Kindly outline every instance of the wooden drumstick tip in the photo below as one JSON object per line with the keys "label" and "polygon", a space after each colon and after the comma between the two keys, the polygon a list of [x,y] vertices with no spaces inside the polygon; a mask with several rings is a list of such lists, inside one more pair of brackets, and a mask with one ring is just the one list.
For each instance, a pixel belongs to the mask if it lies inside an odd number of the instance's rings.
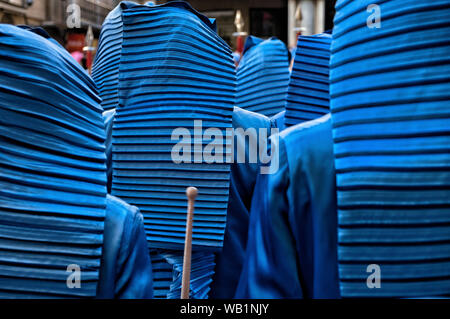
{"label": "wooden drumstick tip", "polygon": [[198,189],[195,187],[188,187],[186,190],[186,194],[188,198],[188,200],[192,201],[195,200],[198,194]]}

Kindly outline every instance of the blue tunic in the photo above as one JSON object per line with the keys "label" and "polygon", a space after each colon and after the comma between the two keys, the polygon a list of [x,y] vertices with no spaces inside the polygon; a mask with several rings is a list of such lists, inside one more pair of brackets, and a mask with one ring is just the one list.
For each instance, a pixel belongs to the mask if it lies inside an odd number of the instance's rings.
{"label": "blue tunic", "polygon": [[[248,157],[249,145],[243,138],[237,138],[235,144],[235,161],[231,166],[230,198],[229,199],[227,215],[227,223],[223,248],[221,252],[217,254],[216,261],[215,275],[211,287],[210,298],[233,298],[236,290],[245,256],[246,245],[250,212],[251,200],[259,171],[261,163],[236,163],[237,152],[238,148],[244,149]],[[267,129],[270,135],[271,124],[270,120],[265,116],[236,107],[235,106],[233,116],[233,129],[241,128],[245,130],[249,128],[255,128],[259,134],[259,128]]]}
{"label": "blue tunic", "polygon": [[335,180],[330,116],[327,115],[316,120],[296,125],[280,133],[278,146],[280,167],[274,175],[259,175],[252,201],[250,225],[245,262],[236,294],[236,298],[339,298],[337,258],[337,217]]}

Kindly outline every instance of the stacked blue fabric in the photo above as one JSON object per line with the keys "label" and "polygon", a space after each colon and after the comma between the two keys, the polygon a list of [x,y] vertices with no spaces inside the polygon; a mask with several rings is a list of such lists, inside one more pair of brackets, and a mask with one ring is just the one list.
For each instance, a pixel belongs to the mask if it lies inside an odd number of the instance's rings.
{"label": "stacked blue fabric", "polygon": [[153,278],[153,294],[155,299],[166,299],[170,291],[170,287],[173,281],[173,266],[167,262],[165,258],[156,250],[151,250],[150,255],[152,264]]}
{"label": "stacked blue fabric", "polygon": [[[193,240],[194,254],[204,252],[209,256],[201,262],[192,264],[192,287],[202,287],[194,292],[193,298],[202,298],[207,296],[214,266],[212,253],[221,249],[225,230],[229,185],[230,165],[221,163],[207,164],[204,158],[198,163],[174,163],[171,155],[172,149],[180,140],[171,140],[172,131],[181,127],[191,134],[191,150],[201,156],[201,151],[194,144],[194,120],[202,120],[203,130],[211,127],[219,129],[224,137],[226,129],[232,128],[231,118],[235,101],[236,79],[235,70],[230,49],[216,33],[215,23],[197,12],[185,2],[173,2],[158,6],[122,2],[108,17],[104,24],[94,68],[95,78],[100,88],[105,88],[105,83],[110,83],[111,87],[101,91],[105,108],[117,107],[114,119],[112,144],[113,154],[112,193],[139,207],[144,216],[146,230],[153,263],[157,265],[155,272],[155,297],[161,298],[177,296],[176,283],[171,281],[182,275],[175,262],[170,265],[161,253],[169,252],[178,257],[183,255],[187,201],[185,193],[187,186],[196,186],[199,190],[196,205]],[[213,141],[209,138],[205,140],[195,140],[201,148]],[[108,91],[117,92],[118,101],[114,100],[115,94],[109,95]],[[222,145],[226,153],[226,141]]]}
{"label": "stacked blue fabric", "polygon": [[285,106],[286,93],[288,87],[290,74],[289,67],[289,53],[284,43],[276,38],[272,38],[265,41],[253,36],[249,36],[246,41],[242,58],[237,69],[237,88],[236,105],[244,109],[262,114],[270,117],[284,110]]}
{"label": "stacked blue fabric", "polygon": [[[187,200],[185,192],[187,186],[196,186],[199,190],[196,206],[193,245],[214,250],[221,249],[226,221],[230,168],[229,164],[186,163],[174,164],[171,155],[172,148],[180,141],[171,139],[172,131],[179,127],[186,128],[193,138],[194,120],[202,120],[204,128],[215,127],[225,134],[225,129],[230,128],[235,94],[235,72],[230,49],[210,26],[210,20],[196,12],[186,2],[173,2],[160,6],[134,6],[123,11],[124,31],[119,81],[119,102],[113,130],[113,178],[112,193],[139,207],[144,216],[150,248],[182,249],[184,245]],[[204,147],[210,140],[198,141]],[[192,146],[193,153],[199,151]]]}
{"label": "stacked blue fabric", "polygon": [[332,38],[331,34],[325,33],[311,36],[299,36],[298,40],[296,53],[290,79],[286,101],[285,125],[288,127],[294,125],[307,121],[313,120],[329,113],[329,71],[330,47]]}
{"label": "stacked blue fabric", "polygon": [[[450,31],[450,2],[446,0],[424,1],[419,0],[363,1],[339,0],[336,6],[337,11],[333,36],[330,78],[331,108],[333,120],[339,211],[338,254],[342,297],[392,296],[415,297],[446,295],[450,294],[450,61],[450,44],[448,38]],[[369,28],[371,13],[366,11],[369,4],[378,4],[381,10],[381,28]],[[381,272],[381,288],[368,288],[367,279],[377,268],[370,264],[379,265]],[[370,284],[376,284],[375,278],[369,278]]]}
{"label": "stacked blue fabric", "polygon": [[92,69],[92,77],[97,86],[99,93],[102,98],[102,106],[104,110],[108,110],[116,108],[119,102],[118,93],[119,70],[122,42],[123,31],[122,14],[122,5],[119,5],[112,11],[107,16],[102,26],[97,52]]}
{"label": "stacked blue fabric", "polygon": [[[105,133],[102,118],[102,109],[94,84],[87,74],[60,45],[38,34],[9,25],[0,25],[0,240],[0,298],[92,297],[96,295],[100,264],[106,203]],[[81,271],[81,288],[69,288],[66,281],[72,282],[69,276],[78,266]]]}
{"label": "stacked blue fabric", "polygon": [[[134,6],[123,11],[124,31],[119,81],[120,106],[117,110],[113,133],[113,178],[112,193],[139,207],[144,216],[149,245],[153,248],[182,249],[184,245],[187,200],[185,192],[187,186],[196,186],[199,190],[196,206],[193,245],[214,250],[221,249],[226,221],[230,168],[229,164],[183,163],[177,164],[172,161],[171,152],[178,140],[171,140],[172,131],[179,127],[187,128],[194,140],[193,132],[194,120],[203,120],[203,127],[219,127],[225,137],[225,129],[230,128],[235,94],[235,79],[233,62],[229,48],[210,26],[210,21],[193,10],[186,2],[172,2],[161,6]],[[209,141],[198,142],[205,146]],[[192,147],[193,152],[200,152]]]}
{"label": "stacked blue fabric", "polygon": [[[215,262],[214,263],[215,255],[208,252],[198,251],[193,251],[191,259],[190,286],[190,299],[207,299],[210,290],[211,290],[210,286],[212,282],[212,278],[214,274]],[[174,251],[167,251],[162,254],[168,262],[169,264],[173,266],[173,279],[171,284],[169,293],[167,295],[168,299],[181,299],[181,294],[184,256],[178,252]]]}

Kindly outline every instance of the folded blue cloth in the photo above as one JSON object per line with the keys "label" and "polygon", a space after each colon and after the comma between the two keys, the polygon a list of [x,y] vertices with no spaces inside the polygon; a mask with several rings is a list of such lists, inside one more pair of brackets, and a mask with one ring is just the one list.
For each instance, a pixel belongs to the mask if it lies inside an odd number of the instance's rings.
{"label": "folded blue cloth", "polygon": [[[338,250],[341,293],[343,297],[424,297],[450,294],[450,107],[450,57],[449,33],[450,2],[446,0],[426,1],[414,0],[368,1],[352,1],[342,0],[337,2],[333,38],[330,75],[331,106],[338,195]],[[376,266],[380,267],[380,288],[375,288],[376,278],[368,276],[376,274]],[[376,12],[382,12],[380,29],[374,25]],[[376,4],[380,7],[371,9],[366,7]]]}
{"label": "folded blue cloth", "polygon": [[237,69],[237,87],[236,106],[244,109],[262,114],[270,117],[284,110],[287,90],[290,76],[289,67],[289,52],[283,42],[275,38],[271,38],[265,41],[259,38],[253,36],[249,36],[246,41],[243,55]]}
{"label": "folded blue cloth", "polygon": [[[225,137],[225,130],[230,127],[235,95],[235,71],[230,49],[214,30],[214,24],[183,1],[154,6],[131,4],[121,3],[120,14],[123,26],[121,46],[111,50],[120,55],[118,86],[119,101],[113,127],[113,164],[112,193],[139,207],[144,216],[149,247],[163,249],[183,249],[186,212],[186,202],[185,187],[196,186],[199,190],[196,206],[196,225],[193,236],[193,247],[205,247],[211,250],[221,249],[226,221],[230,167],[228,163],[207,164],[203,159],[201,163],[173,163],[171,151],[177,142],[171,139],[172,130],[184,126],[192,135],[192,145],[194,139],[193,132],[194,120],[202,120],[204,128],[215,127],[220,129]],[[211,141],[202,141],[202,148]],[[99,77],[103,76],[99,68]],[[100,57],[108,54],[99,53]]]}
{"label": "folded blue cloth", "polygon": [[97,51],[92,68],[92,77],[97,87],[102,100],[102,106],[104,110],[116,109],[119,103],[118,89],[119,73],[119,69],[121,54],[123,32],[122,9],[127,7],[127,3],[131,6],[131,2],[124,1],[108,14],[102,26]]}
{"label": "folded blue cloth", "polygon": [[[8,25],[0,25],[0,248],[0,298],[35,297],[96,297],[102,252],[106,199],[105,134],[100,103],[94,84],[88,75],[60,45],[47,39],[46,34],[32,29],[27,30]],[[81,288],[71,288],[66,284],[71,272],[67,268],[76,270],[81,270]]]}
{"label": "folded blue cloth", "polygon": [[332,37],[328,32],[310,36],[299,36],[298,40],[296,53],[290,79],[286,101],[285,125],[288,127],[306,121],[313,120],[329,113],[329,70],[330,48]]}

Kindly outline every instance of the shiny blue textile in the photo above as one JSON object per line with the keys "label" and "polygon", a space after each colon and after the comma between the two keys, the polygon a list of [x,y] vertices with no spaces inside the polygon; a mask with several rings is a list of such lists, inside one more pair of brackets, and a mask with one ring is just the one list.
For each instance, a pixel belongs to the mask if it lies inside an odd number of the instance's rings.
{"label": "shiny blue textile", "polygon": [[[234,145],[234,162],[231,166],[230,199],[228,203],[227,214],[227,224],[222,251],[216,255],[216,261],[215,273],[209,296],[213,298],[233,298],[235,293],[241,271],[244,258],[248,227],[250,206],[257,175],[261,163],[247,163],[238,164],[236,160],[238,148],[243,149],[248,159],[249,143],[241,138],[237,138]],[[176,264],[176,261],[172,261],[170,265],[164,257],[168,256],[181,258],[183,252],[158,250],[152,250],[150,254],[152,261],[154,280],[154,298],[166,298],[169,294],[173,279],[173,268],[171,264]],[[233,114],[233,129],[241,128],[245,130],[252,128],[258,130],[262,128],[267,129],[269,135],[274,126],[268,118],[262,115],[235,107]],[[171,297],[177,297],[179,286],[174,286],[171,293]],[[113,111],[108,111],[103,114],[106,122],[109,117],[105,116]],[[259,130],[256,135],[259,139]],[[110,158],[106,161],[110,163]],[[196,294],[194,298],[200,295]]]}
{"label": "shiny blue textile", "polygon": [[119,199],[111,195],[107,195],[107,208],[105,221],[104,240],[100,273],[100,280],[97,292],[97,298],[101,298],[140,299],[153,297],[153,278],[152,267],[148,250],[143,221],[143,217],[138,208],[130,205]]}
{"label": "shiny blue textile", "polygon": [[[102,251],[106,202],[105,133],[102,118],[102,107],[93,82],[86,73],[60,45],[48,40],[46,34],[32,29],[26,30],[8,25],[0,25],[0,248],[0,298],[96,297]],[[67,271],[68,265],[79,265],[82,275],[81,288],[68,288],[66,281],[71,273]]]}
{"label": "shiny blue textile", "polygon": [[[424,1],[412,0],[372,1],[337,1],[333,37],[330,78],[331,107],[333,122],[334,152],[337,176],[339,232],[339,267],[342,297],[420,297],[450,294],[450,106],[450,24],[450,2],[446,0]],[[370,14],[365,10],[369,4],[379,4],[381,12],[381,28],[368,28],[366,22]],[[380,265],[381,274],[381,288],[369,288],[366,283],[368,275],[367,269],[370,264]]]}
{"label": "shiny blue textile", "polygon": [[337,258],[337,218],[336,195],[331,124],[330,115],[318,119],[293,126],[280,133],[278,144],[272,136],[272,153],[276,147],[279,152],[280,169],[275,174],[258,176],[251,207],[250,224],[245,262],[236,294],[236,298],[339,298],[339,288]]}
{"label": "shiny blue textile", "polygon": [[332,38],[331,34],[325,33],[309,36],[299,36],[298,40],[296,53],[290,79],[286,101],[285,125],[288,127],[300,123],[318,118],[329,113],[329,71],[330,47]]}
{"label": "shiny blue textile", "polygon": [[270,117],[284,110],[287,90],[290,76],[289,67],[289,52],[283,42],[275,38],[263,40],[253,36],[249,36],[246,41],[243,55],[237,69],[237,87],[236,106],[245,109],[265,115]]}
{"label": "shiny blue textile", "polygon": [[[179,127],[187,128],[193,134],[194,120],[202,120],[204,129],[211,127],[219,128],[224,134],[226,128],[231,128],[231,119],[235,97],[235,71],[230,49],[216,33],[209,19],[197,12],[184,2],[172,2],[155,6],[134,5],[126,8],[122,6],[123,37],[119,78],[119,102],[113,128],[113,170],[112,193],[139,207],[144,216],[147,238],[151,248],[168,249],[183,249],[187,201],[185,193],[186,186],[196,186],[199,190],[196,206],[197,225],[193,234],[193,248],[219,250],[222,246],[225,229],[228,197],[230,165],[225,163],[174,163],[171,157],[171,149],[178,142],[170,139],[173,130]],[[211,141],[203,140],[203,147]]]}
{"label": "shiny blue textile", "polygon": [[[237,163],[237,155],[238,149],[244,150],[247,158],[249,153],[249,143],[241,137],[235,139],[234,150],[234,162],[231,166],[230,199],[228,204],[227,221],[223,249],[216,257],[216,264],[215,273],[211,287],[210,298],[217,299],[229,299],[234,297],[245,256],[246,245],[248,233],[249,219],[252,195],[261,164],[260,162],[254,163]],[[233,128],[247,130],[251,128],[255,129],[257,138],[259,138],[260,134],[259,129],[265,129],[270,136],[272,126],[270,120],[266,117],[262,115],[235,107],[233,114]],[[262,149],[266,144],[258,144]]]}
{"label": "shiny blue textile", "polygon": [[272,122],[274,127],[278,128],[280,132],[286,128],[285,122],[285,118],[286,112],[285,110],[283,111],[278,113],[270,118],[270,119]]}

